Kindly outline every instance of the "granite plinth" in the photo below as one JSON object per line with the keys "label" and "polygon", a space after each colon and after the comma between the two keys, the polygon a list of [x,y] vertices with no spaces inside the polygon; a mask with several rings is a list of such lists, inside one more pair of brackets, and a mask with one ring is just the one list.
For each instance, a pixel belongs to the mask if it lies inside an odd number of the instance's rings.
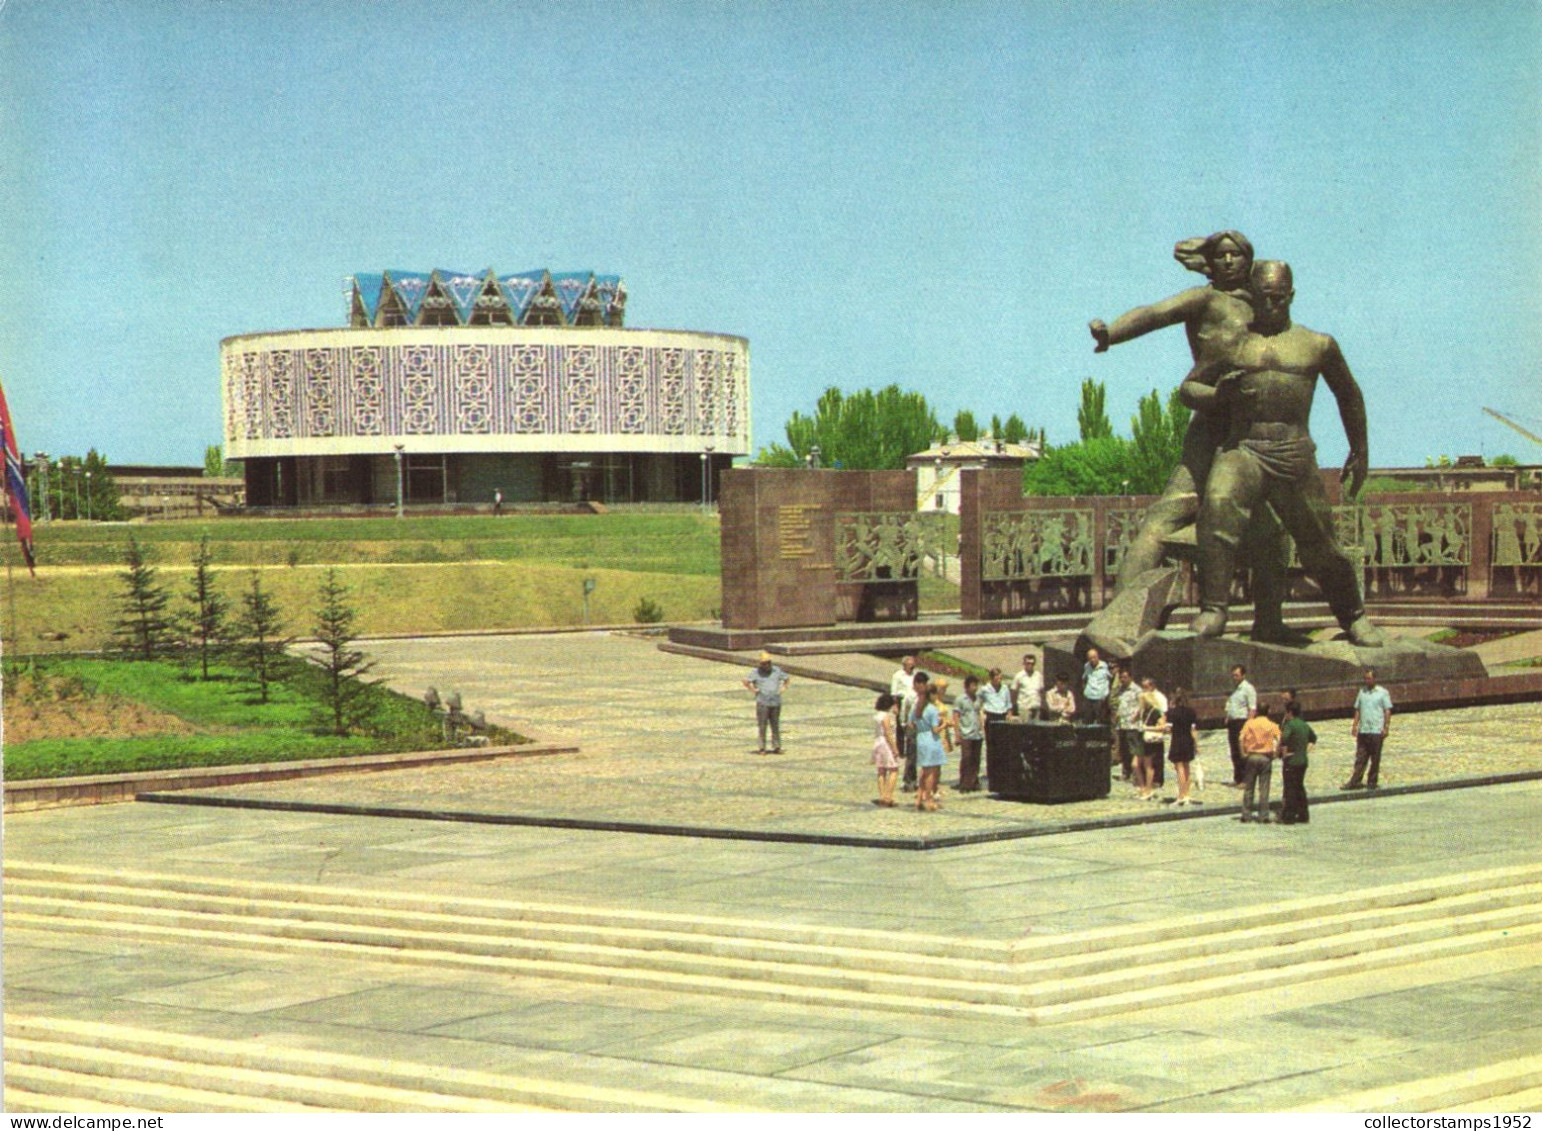
{"label": "granite plinth", "polygon": [[[1255,686],[1274,688],[1317,688],[1358,683],[1365,668],[1374,668],[1383,684],[1484,678],[1488,674],[1477,654],[1416,638],[1390,636],[1385,647],[1360,647],[1343,638],[1299,647],[1256,642],[1232,636],[1206,638],[1185,631],[1159,630],[1145,633],[1128,653],[1136,678],[1150,674],[1165,691],[1181,686],[1198,695],[1225,694],[1233,686],[1229,673],[1234,666],[1242,665]],[[1050,672],[1080,673],[1082,664],[1079,638],[1065,637],[1045,643],[1045,669]]]}
{"label": "granite plinth", "polygon": [[1109,758],[1109,732],[1107,727],[992,719],[987,726],[987,774],[991,793],[1005,798],[1040,804],[1095,800],[1109,796],[1110,789]]}
{"label": "granite plinth", "polygon": [[1081,651],[1089,644],[1098,648],[1104,656],[1124,658],[1130,654],[1131,643],[1140,639],[1150,632],[1162,629],[1171,610],[1182,600],[1183,575],[1177,567],[1165,566],[1143,572],[1116,594],[1105,607],[1092,617],[1084,630]]}

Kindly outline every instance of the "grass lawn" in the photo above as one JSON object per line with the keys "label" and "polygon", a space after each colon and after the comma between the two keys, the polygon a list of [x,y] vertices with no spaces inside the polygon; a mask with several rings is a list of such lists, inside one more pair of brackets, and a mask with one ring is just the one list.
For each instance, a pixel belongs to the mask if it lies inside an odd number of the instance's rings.
{"label": "grass lawn", "polygon": [[[220,588],[234,603],[248,584],[250,569],[259,567],[284,616],[289,634],[309,635],[322,569],[335,565],[360,614],[357,629],[364,635],[571,627],[584,624],[583,582],[593,578],[588,623],[632,623],[639,600],[646,597],[662,607],[666,622],[712,620],[721,606],[719,535],[716,515],[611,513],[604,515],[435,516],[416,518],[195,520],[126,525],[57,522],[36,527],[40,567],[35,579],[19,568],[11,573],[15,602],[0,621],[8,651],[13,639],[19,654],[97,650],[109,642],[120,590],[117,573],[130,532],[137,538],[181,609],[198,540],[208,534]],[[920,592],[923,612],[957,608],[957,581],[923,577]],[[0,552],[14,554],[14,545],[0,539]]]}
{"label": "grass lawn", "polygon": [[[270,686],[270,703],[258,702],[255,688],[231,668],[219,666],[207,682],[193,678],[181,663],[56,658],[6,678],[4,707],[9,737],[19,733],[21,741],[7,741],[4,752],[4,777],[15,780],[432,749],[445,747],[441,721],[422,704],[376,686],[369,691],[374,708],[365,731],[344,737],[321,733],[326,724],[319,671],[296,659],[282,661],[283,681]],[[501,744],[526,741],[513,733],[495,729],[490,740]]]}

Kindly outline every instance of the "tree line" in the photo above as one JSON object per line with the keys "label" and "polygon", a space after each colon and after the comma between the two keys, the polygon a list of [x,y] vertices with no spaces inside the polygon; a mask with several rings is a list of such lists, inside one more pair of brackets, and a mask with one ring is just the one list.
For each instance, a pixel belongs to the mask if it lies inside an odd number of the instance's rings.
{"label": "tree line", "polygon": [[[253,685],[261,702],[268,703],[272,686],[282,679],[284,653],[296,638],[285,634],[283,615],[271,593],[263,587],[261,571],[252,570],[246,589],[234,606],[216,583],[213,552],[205,535],[194,555],[192,572],[180,606],[174,607],[172,587],[162,582],[136,539],[130,536],[125,550],[117,617],[112,630],[114,650],[125,659],[152,660],[178,655],[196,666],[198,679],[211,680],[211,664],[225,659],[233,664]],[[357,613],[334,569],[328,569],[319,583],[311,631],[320,648],[307,659],[322,672],[321,697],[332,733],[344,735],[367,724],[372,702],[364,677],[375,665],[353,646]]]}
{"label": "tree line", "polygon": [[[991,417],[988,435],[1007,443],[1037,443],[1040,455],[1024,468],[1024,493],[1039,495],[1159,494],[1180,457],[1190,414],[1174,392],[1164,400],[1155,389],[1141,399],[1127,438],[1117,434],[1106,410],[1106,389],[1102,381],[1084,380],[1078,414],[1078,440],[1057,446],[1048,442],[1044,428],[1029,428],[1018,414]],[[891,385],[876,391],[864,389],[849,394],[831,386],[821,395],[811,416],[795,410],[785,427],[787,443],[763,446],[754,462],[761,467],[807,466],[816,456],[820,466],[859,470],[903,469],[907,457],[955,437],[961,441],[978,440],[987,433],[972,410],[958,410],[948,430],[922,394]]]}

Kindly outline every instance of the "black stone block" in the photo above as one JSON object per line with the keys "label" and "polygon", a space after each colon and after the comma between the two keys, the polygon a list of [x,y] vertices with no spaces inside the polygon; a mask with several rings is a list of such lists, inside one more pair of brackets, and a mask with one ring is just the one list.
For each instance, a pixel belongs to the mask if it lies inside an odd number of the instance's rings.
{"label": "black stone block", "polygon": [[1092,800],[1107,797],[1110,791],[1110,736],[1107,727],[1004,720],[991,720],[987,727],[987,773],[991,792],[1006,798],[1036,803],[1052,803]]}

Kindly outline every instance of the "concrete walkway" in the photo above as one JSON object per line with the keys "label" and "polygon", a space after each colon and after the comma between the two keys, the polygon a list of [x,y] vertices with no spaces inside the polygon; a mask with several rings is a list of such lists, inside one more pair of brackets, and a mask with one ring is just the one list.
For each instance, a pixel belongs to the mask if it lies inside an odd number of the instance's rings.
{"label": "concrete walkway", "polygon": [[[1208,781],[1200,805],[1185,809],[1135,800],[1133,788],[1114,781],[1107,799],[1041,807],[947,790],[940,813],[874,809],[876,788],[871,765],[873,692],[796,677],[787,689],[783,714],[784,755],[758,756],[752,695],[740,685],[748,670],[656,650],[652,636],[580,634],[375,642],[376,672],[414,694],[429,686],[460,690],[468,706],[543,740],[579,744],[581,753],[532,763],[490,762],[474,767],[429,767],[352,778],[344,790],[335,779],[266,783],[199,791],[225,803],[307,806],[347,804],[363,810],[431,810],[438,813],[668,829],[914,847],[1156,819],[1208,819],[1237,812],[1238,794],[1224,786],[1232,774],[1224,732],[1203,733],[1199,746]],[[1542,733],[1542,703],[1399,716],[1385,749],[1381,786],[1387,791],[1542,772],[1533,750],[1514,736]],[[1349,776],[1354,748],[1347,719],[1315,723],[1320,740],[1308,778],[1309,790],[1324,801],[1364,803],[1362,795],[1341,795],[1336,787]],[[885,680],[893,666],[868,658],[867,667]],[[1176,796],[1176,778],[1169,772],[1164,796]],[[956,764],[944,773],[944,785],[957,781]],[[196,796],[184,791],[168,798],[185,804]]]}
{"label": "concrete walkway", "polygon": [[[588,1110],[726,1104],[765,1110],[1272,1111],[1319,1103],[1343,1111],[1352,1097],[1426,1084],[1420,1107],[1455,1106],[1454,1090],[1429,1083],[1519,1065],[1506,1079],[1522,1081],[1542,1049],[1542,952],[1531,943],[1358,974],[1302,978],[1289,986],[1037,1028],[1002,1018],[931,1016],[577,982],[504,972],[419,968],[338,953],[208,945],[191,932],[130,939],[5,923],[5,1010],[34,1040],[52,1024],[141,1049],[201,1036],[291,1059],[304,1051],[530,1080],[535,1103]],[[1075,832],[924,852],[176,805],[129,804],[10,815],[5,821],[5,863],[124,868],[215,882],[271,881],[393,895],[536,900],[569,908],[734,917],[892,932],[894,993],[914,977],[906,937],[920,933],[986,940],[1038,938],[1538,862],[1539,782],[1320,803],[1308,827],[1248,826],[1217,817]],[[482,809],[665,813],[749,825],[913,824],[927,815],[872,809],[866,764],[868,693],[798,680],[789,688],[784,756],[756,757],[749,697],[721,665],[658,654],[645,639],[570,635],[376,645],[382,672],[407,690],[433,684],[548,740],[578,742],[584,752],[567,760],[331,778],[323,786],[333,800],[412,799],[435,808],[452,799]],[[1535,763],[1542,711],[1535,705],[1398,719],[1383,771],[1389,785],[1459,769]],[[1032,821],[1022,805],[949,796],[941,821]],[[1329,723],[1309,781],[1320,794],[1338,783],[1347,742]],[[1152,952],[1153,963],[1183,954],[1178,939]],[[1502,1084],[1488,1111],[1524,1092]],[[221,793],[309,789],[298,783]]]}

